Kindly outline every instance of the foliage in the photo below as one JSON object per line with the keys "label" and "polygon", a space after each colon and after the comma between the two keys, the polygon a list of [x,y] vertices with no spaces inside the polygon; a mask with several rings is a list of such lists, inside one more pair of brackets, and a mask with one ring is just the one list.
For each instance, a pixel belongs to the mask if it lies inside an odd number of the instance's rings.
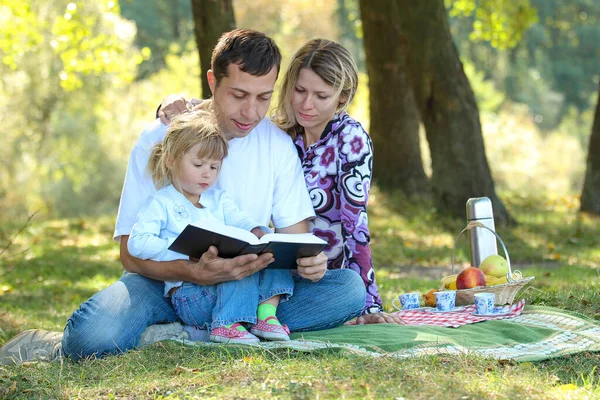
{"label": "foliage", "polygon": [[[322,37],[335,39],[339,37],[338,23],[333,23],[337,2],[322,0],[299,0],[292,2],[274,2],[270,0],[255,0],[251,1],[241,0],[233,0],[236,23],[238,27],[256,29],[264,32],[275,40],[283,55],[283,71],[294,53],[299,47],[311,38]],[[324,21],[316,24],[315,21]]]}
{"label": "foliage", "polygon": [[552,89],[565,95],[565,107],[573,105],[581,112],[593,105],[589,103],[590,95],[596,93],[597,85],[600,74],[598,70],[598,60],[600,56],[600,26],[598,22],[600,18],[600,3],[593,0],[579,0],[566,2],[555,0],[532,0],[532,4],[537,8],[540,18],[539,25],[536,30],[525,36],[524,40],[528,54],[523,56],[529,59],[530,64],[539,65],[540,75],[551,82]]}
{"label": "foliage", "polygon": [[470,35],[471,41],[477,41],[481,40],[490,42],[493,47],[503,50],[509,48],[515,47],[520,40],[524,31],[537,21],[537,17],[536,10],[531,7],[530,0],[448,0],[450,7],[449,15],[452,17],[469,17],[474,15],[473,29]]}
{"label": "foliage", "polygon": [[[449,398],[596,398],[600,396],[599,353],[587,353],[535,363],[518,363],[468,356],[435,355],[402,360],[389,357],[370,358],[332,351],[309,353],[285,350],[268,351],[233,348],[195,348],[174,343],[160,343],[142,350],[132,351],[122,356],[78,362],[34,363],[0,368],[0,397],[15,398],[191,398],[195,396],[222,398],[438,398],[442,392]],[[95,219],[75,219],[41,222],[35,219],[16,240],[14,257],[0,259],[0,344],[24,329],[36,327],[60,331],[70,313],[83,301],[118,278],[122,270],[118,260],[118,245],[111,241],[113,220],[111,216]],[[600,267],[600,252],[596,244],[600,229],[599,219],[576,214],[577,200],[572,198],[548,198],[532,199],[504,196],[512,213],[520,222],[520,226],[498,232],[507,244],[512,259],[526,275],[536,275],[530,289],[520,293],[528,303],[559,307],[583,313],[600,321],[598,272]],[[370,209],[372,242],[379,287],[386,309],[391,310],[391,300],[401,292],[435,287],[448,269],[453,239],[466,222],[437,215],[429,204],[405,202],[401,197],[387,195],[374,188]],[[467,262],[468,246],[465,242],[460,249],[459,263]],[[22,224],[1,227],[16,232]],[[0,249],[4,239],[13,236],[0,234]]]}
{"label": "foliage", "polygon": [[505,100],[504,94],[495,88],[493,81],[485,78],[485,73],[482,71],[477,71],[472,63],[464,60],[463,66],[465,73],[467,76],[472,89],[475,95],[478,108],[481,112],[496,112]]}
{"label": "foliage", "polygon": [[339,42],[350,51],[360,71],[365,71],[365,58],[364,49],[362,41],[362,23],[359,10],[358,0],[337,0],[338,5],[335,13],[339,26]]}
{"label": "foliage", "polygon": [[[493,80],[497,88],[506,93],[507,99],[527,104],[530,108],[532,117],[543,130],[554,130],[572,106],[581,114],[595,104],[590,100],[596,92],[599,79],[597,61],[600,56],[600,25],[596,23],[600,17],[600,3],[592,0],[575,0],[567,2],[556,0],[529,0],[514,2],[460,0],[447,3],[450,8],[451,22],[454,37],[463,58],[473,63],[477,70],[484,72],[486,78]],[[496,19],[496,28],[508,29],[503,33],[497,30],[497,40],[502,41],[500,35],[509,41],[504,47],[493,41],[494,35],[478,33],[478,29],[494,31],[492,18]],[[506,20],[515,26],[503,25],[501,20]],[[484,36],[492,41],[482,42]],[[477,13],[487,14],[486,19]]]}
{"label": "foliage", "polygon": [[[107,88],[122,88],[134,78],[136,65],[142,60],[142,55],[129,46],[136,30],[132,24],[120,19],[118,4],[112,1],[61,1],[50,4],[42,1],[32,0],[25,2],[3,1],[2,13],[14,22],[9,25],[13,30],[26,23],[30,29],[8,32],[25,43],[10,61],[0,64],[1,83],[0,118],[6,131],[1,156],[0,208],[25,213],[41,209],[52,215],[76,214],[98,209],[112,194],[110,185],[103,187],[103,178],[115,169],[108,150],[98,145],[97,116],[95,106]],[[74,204],[75,197],[80,201]]]}
{"label": "foliage", "polygon": [[137,73],[138,79],[148,78],[152,74],[159,72],[167,66],[166,60],[169,55],[175,55],[180,56],[186,52],[190,43],[195,47],[194,34],[194,26],[192,17],[191,4],[189,0],[161,0],[157,1],[135,0],[120,0],[122,17],[134,21],[137,28],[135,39],[136,46],[141,49],[148,49],[152,56],[145,59],[138,68]]}
{"label": "foliage", "polygon": [[578,194],[582,186],[585,164],[585,151],[577,137],[565,130],[544,135],[539,130],[536,123],[529,118],[527,109],[524,105],[508,104],[497,114],[486,113],[482,118],[483,130],[487,155],[495,182],[500,190],[536,196],[549,196],[553,194]]}

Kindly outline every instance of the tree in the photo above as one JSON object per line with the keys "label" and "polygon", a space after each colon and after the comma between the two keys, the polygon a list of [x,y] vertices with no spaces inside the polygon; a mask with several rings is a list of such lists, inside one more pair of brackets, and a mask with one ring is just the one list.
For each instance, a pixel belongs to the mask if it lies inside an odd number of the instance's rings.
{"label": "tree", "polygon": [[194,30],[199,53],[202,84],[202,94],[203,98],[207,98],[211,97],[211,92],[208,83],[206,74],[211,67],[211,58],[213,48],[222,34],[235,28],[235,19],[233,9],[232,0],[191,0],[195,30]]}
{"label": "tree", "polygon": [[[398,187],[408,195],[422,194],[428,191],[429,187],[428,179],[423,168],[419,140],[419,127],[420,119],[412,89],[406,77],[406,44],[401,41],[402,36],[397,16],[399,12],[397,3],[386,0],[360,0],[360,10],[363,28],[366,64],[369,77],[370,109],[370,130],[374,145],[374,170],[377,183],[384,188]],[[394,44],[390,45],[390,38]]]}
{"label": "tree", "polygon": [[597,214],[600,214],[600,89],[599,92],[593,125],[589,143],[586,172],[583,189],[582,188],[580,211],[585,211]]}
{"label": "tree", "polygon": [[465,74],[449,29],[448,15],[443,0],[404,0],[402,9],[397,14],[404,34],[400,40],[405,40],[408,47],[407,71],[414,93],[418,109],[424,124],[431,152],[432,164],[432,191],[436,207],[453,215],[464,217],[466,200],[471,197],[487,196],[491,199],[497,224],[512,222],[510,215],[496,193],[486,157],[477,105],[468,80]]}

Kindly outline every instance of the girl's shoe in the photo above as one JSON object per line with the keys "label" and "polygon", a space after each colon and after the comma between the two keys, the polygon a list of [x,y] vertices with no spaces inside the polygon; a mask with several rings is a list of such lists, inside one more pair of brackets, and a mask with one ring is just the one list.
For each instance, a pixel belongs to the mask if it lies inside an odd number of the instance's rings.
{"label": "girl's shoe", "polygon": [[250,332],[254,335],[261,338],[274,341],[288,341],[290,340],[289,336],[290,332],[289,328],[285,325],[268,324],[268,320],[274,319],[278,321],[276,317],[270,316],[264,320],[258,319],[256,324],[252,325]]}
{"label": "girl's shoe", "polygon": [[246,330],[238,330],[237,328],[242,325],[238,323],[234,323],[229,329],[223,326],[213,329],[210,333],[210,341],[223,343],[240,344],[258,343],[261,341],[255,336]]}

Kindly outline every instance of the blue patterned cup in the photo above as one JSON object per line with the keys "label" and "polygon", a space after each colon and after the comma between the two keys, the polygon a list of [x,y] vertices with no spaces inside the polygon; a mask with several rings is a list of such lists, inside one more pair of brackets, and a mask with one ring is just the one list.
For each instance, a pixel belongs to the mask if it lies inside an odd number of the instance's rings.
{"label": "blue patterned cup", "polygon": [[436,301],[436,306],[439,311],[452,311],[455,307],[456,295],[456,291],[439,291],[434,293]]}
{"label": "blue patterned cup", "polygon": [[398,298],[393,300],[392,304],[396,309],[400,310],[415,309],[420,307],[420,293],[416,292],[407,293],[401,294]]}
{"label": "blue patterned cup", "polygon": [[494,312],[495,294],[493,293],[478,293],[474,295],[474,301],[477,314],[490,314]]}

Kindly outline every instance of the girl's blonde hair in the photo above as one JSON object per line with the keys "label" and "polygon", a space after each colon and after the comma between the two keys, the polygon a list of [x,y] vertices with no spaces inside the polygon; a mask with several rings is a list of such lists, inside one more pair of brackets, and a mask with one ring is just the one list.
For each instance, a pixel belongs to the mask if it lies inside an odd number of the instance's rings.
{"label": "girl's blonde hair", "polygon": [[313,39],[302,46],[294,55],[284,76],[279,95],[278,102],[273,119],[281,129],[285,130],[294,140],[298,133],[302,133],[302,128],[296,121],[291,103],[298,77],[301,69],[306,68],[311,70],[315,73],[326,83],[334,88],[336,96],[340,96],[340,102],[336,112],[344,111],[355,95],[358,84],[358,69],[348,50],[338,43],[325,39]]}
{"label": "girl's blonde hair", "polygon": [[171,122],[163,142],[155,145],[150,156],[148,167],[151,173],[155,187],[159,189],[173,183],[172,171],[168,166],[177,167],[184,154],[198,143],[202,144],[196,157],[206,159],[224,159],[228,153],[227,143],[221,135],[221,130],[211,100],[205,100],[201,105],[200,109],[182,114],[177,117]]}

